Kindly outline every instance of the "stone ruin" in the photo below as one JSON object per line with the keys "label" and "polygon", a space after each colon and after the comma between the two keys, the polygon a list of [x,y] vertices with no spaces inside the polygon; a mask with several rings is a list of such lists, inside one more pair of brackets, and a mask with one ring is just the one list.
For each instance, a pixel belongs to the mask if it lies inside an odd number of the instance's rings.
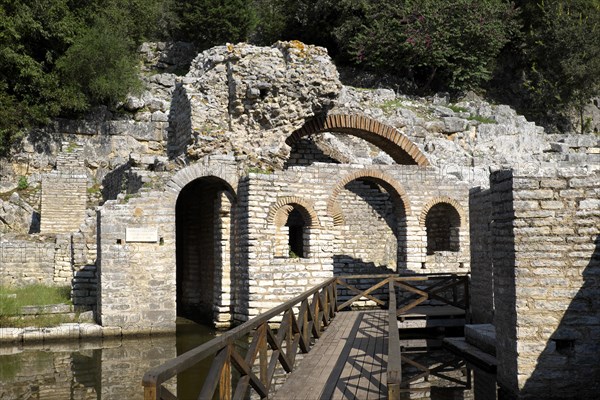
{"label": "stone ruin", "polygon": [[[499,385],[512,396],[541,398],[591,397],[600,391],[600,156],[600,138],[596,135],[550,135],[506,106],[489,104],[472,94],[452,105],[447,97],[411,98],[386,89],[359,89],[343,85],[325,49],[291,41],[264,48],[241,44],[215,47],[195,56],[185,77],[173,74],[189,56],[189,48],[162,44],[146,45],[140,50],[146,58],[145,93],[127,98],[120,116],[100,108],[86,120],[58,120],[41,131],[31,132],[15,155],[0,166],[0,189],[13,195],[0,201],[0,284],[72,283],[74,304],[82,310],[92,309],[98,324],[120,334],[173,332],[177,315],[199,315],[224,328],[255,316],[333,276],[362,273],[471,273],[472,323],[490,323],[495,327]],[[23,194],[14,191],[19,176],[26,176],[32,189]]]}

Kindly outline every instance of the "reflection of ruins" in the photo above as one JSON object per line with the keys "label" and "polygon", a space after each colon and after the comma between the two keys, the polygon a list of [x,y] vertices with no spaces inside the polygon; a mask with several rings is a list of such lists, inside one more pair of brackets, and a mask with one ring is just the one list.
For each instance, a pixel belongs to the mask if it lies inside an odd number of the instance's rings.
{"label": "reflection of ruins", "polygon": [[[144,397],[139,388],[140,378],[148,368],[162,363],[177,355],[175,335],[144,340],[128,340],[98,341],[86,344],[52,344],[39,349],[17,349],[3,348],[2,353],[14,353],[9,355],[0,355],[0,398],[14,399],[37,398],[47,400],[116,400],[123,399],[140,400]],[[175,393],[177,381],[167,383]]]}

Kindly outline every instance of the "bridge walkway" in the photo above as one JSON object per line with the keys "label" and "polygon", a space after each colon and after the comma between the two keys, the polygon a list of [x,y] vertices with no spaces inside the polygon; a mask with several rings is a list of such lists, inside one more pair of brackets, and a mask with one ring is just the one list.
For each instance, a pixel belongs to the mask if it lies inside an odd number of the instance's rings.
{"label": "bridge walkway", "polygon": [[348,311],[339,313],[315,345],[285,382],[283,386],[277,390],[273,398],[277,400],[352,399],[376,399],[385,398],[388,394],[386,367],[387,363],[388,331],[387,311],[382,310],[371,310],[367,311]]}
{"label": "bridge walkway", "polygon": [[[331,278],[298,296],[163,364],[148,371],[143,378],[144,400],[174,400],[179,398],[165,384],[171,379],[206,360],[210,361],[210,368],[205,378],[198,382],[199,400],[244,400],[253,395],[263,398],[290,399],[400,399],[401,385],[408,385],[417,378],[437,373],[438,366],[433,369],[405,357],[401,353],[398,319],[427,317],[427,326],[434,318],[459,317],[463,318],[468,309],[468,277],[454,274],[417,274],[404,276],[394,275],[357,275]],[[403,377],[402,366],[403,361],[420,370],[416,377]],[[276,382],[281,370],[288,374],[286,380],[279,389]],[[296,356],[301,353],[304,359],[297,363]],[[355,307],[355,311],[341,311]]]}

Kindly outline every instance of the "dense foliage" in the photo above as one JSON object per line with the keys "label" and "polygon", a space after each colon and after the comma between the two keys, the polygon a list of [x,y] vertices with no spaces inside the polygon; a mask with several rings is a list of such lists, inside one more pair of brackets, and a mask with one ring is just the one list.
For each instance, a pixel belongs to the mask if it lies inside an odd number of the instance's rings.
{"label": "dense foliage", "polygon": [[135,55],[136,47],[144,38],[158,37],[164,13],[162,0],[103,0],[98,1],[36,0],[25,2],[10,0],[0,0],[0,152],[8,147],[20,131],[32,125],[45,123],[52,117],[86,110],[93,105],[114,102],[139,86],[136,68],[138,61]]}
{"label": "dense foliage", "polygon": [[[46,123],[50,118],[84,112],[99,104],[114,105],[128,93],[139,88],[136,49],[143,40],[180,40],[194,42],[199,50],[227,42],[250,41],[259,44],[270,44],[278,40],[298,39],[304,42],[326,46],[338,63],[403,77],[420,93],[438,90],[459,91],[484,87],[497,66],[496,76],[512,76],[511,82],[520,86],[514,91],[531,115],[540,116],[581,108],[600,88],[600,0],[516,0],[516,5],[506,0],[124,0],[0,0],[0,151],[6,148],[19,132],[33,125]],[[498,80],[491,83],[501,87],[507,82]]]}
{"label": "dense foliage", "polygon": [[579,129],[582,133],[588,128],[582,112],[591,98],[600,93],[600,0],[572,0],[560,1],[554,0],[526,6],[524,11],[528,13],[523,60],[529,113],[536,117],[542,117],[551,113],[559,116],[570,109],[576,111],[579,117]]}
{"label": "dense foliage", "polygon": [[253,8],[251,3],[246,0],[197,0],[193,1],[187,0],[173,0],[173,9],[176,17],[174,37],[184,41],[194,42],[199,50],[207,49],[213,46],[227,42],[238,42],[246,40],[255,23]]}
{"label": "dense foliage", "polygon": [[400,4],[392,0],[364,2],[363,10],[366,20],[352,37],[348,38],[350,52],[355,57],[356,62],[378,70],[410,76],[422,88],[426,90],[433,84],[433,89],[456,89],[461,90],[477,87],[490,78],[496,56],[517,30],[515,11],[512,5],[499,0],[406,0]]}

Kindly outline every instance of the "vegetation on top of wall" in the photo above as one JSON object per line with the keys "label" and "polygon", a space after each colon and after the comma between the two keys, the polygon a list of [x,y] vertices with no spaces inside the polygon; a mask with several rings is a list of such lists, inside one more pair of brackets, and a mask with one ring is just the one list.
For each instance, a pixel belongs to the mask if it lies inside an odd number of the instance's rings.
{"label": "vegetation on top of wall", "polygon": [[75,117],[97,105],[115,106],[129,93],[140,89],[137,48],[143,40],[178,40],[194,42],[199,50],[229,42],[247,41],[268,46],[277,40],[298,40],[327,47],[338,64],[401,77],[408,89],[421,94],[439,90],[459,92],[470,88],[495,93],[504,92],[504,101],[520,106],[519,111],[539,121],[575,110],[580,116],[579,131],[586,131],[586,122],[582,115],[583,105],[600,90],[600,0],[517,0],[516,4],[503,0],[367,0],[359,2],[348,0],[202,0],[90,0],[79,2],[67,0],[28,1],[2,0],[0,4],[0,153],[6,151],[29,127],[45,124],[56,116]]}

